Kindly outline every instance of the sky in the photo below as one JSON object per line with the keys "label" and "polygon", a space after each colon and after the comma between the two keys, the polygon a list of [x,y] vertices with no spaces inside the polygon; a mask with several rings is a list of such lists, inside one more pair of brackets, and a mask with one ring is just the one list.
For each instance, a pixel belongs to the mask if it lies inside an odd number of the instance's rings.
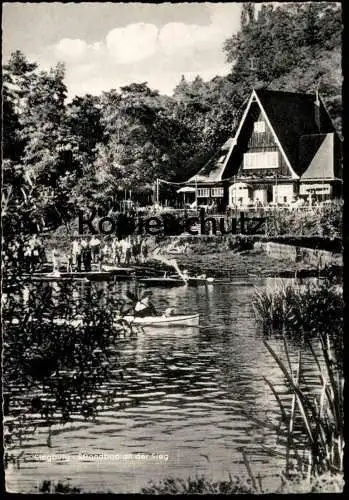
{"label": "sky", "polygon": [[3,62],[6,62],[11,52],[21,50],[29,60],[37,62],[42,69],[48,69],[58,62],[64,62],[66,66],[66,82],[69,97],[88,93],[96,94],[134,82],[148,82],[148,86],[170,96],[183,74],[189,82],[199,75],[206,81],[217,75],[226,75],[230,69],[222,49],[224,41],[239,30],[241,3],[173,3],[149,4],[132,2],[128,3],[23,3],[3,3],[2,42]]}

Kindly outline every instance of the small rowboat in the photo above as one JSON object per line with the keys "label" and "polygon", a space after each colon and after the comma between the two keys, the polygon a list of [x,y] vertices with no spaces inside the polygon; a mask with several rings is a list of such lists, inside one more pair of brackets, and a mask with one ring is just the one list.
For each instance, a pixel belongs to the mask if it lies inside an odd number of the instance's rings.
{"label": "small rowboat", "polygon": [[[214,282],[214,278],[210,277],[206,278],[208,277],[193,276],[189,276],[187,279],[187,284],[190,285],[200,285],[211,284]],[[179,278],[171,275],[170,278],[173,278],[177,279]],[[183,280],[181,280],[182,282],[183,284]]]}
{"label": "small rowboat", "polygon": [[56,275],[46,275],[38,276],[32,275],[30,278],[31,281],[36,282],[53,282],[72,281],[73,278],[75,282],[84,282],[86,283],[90,281],[85,277],[84,278],[80,277],[74,278],[64,277]]}
{"label": "small rowboat", "polygon": [[78,272],[62,272],[60,273],[62,277],[75,278],[86,278],[90,281],[108,281],[112,279],[112,275],[110,272],[104,271],[82,271]]}
{"label": "small rowboat", "polygon": [[109,265],[105,265],[102,267],[103,271],[110,273],[116,281],[126,281],[134,279],[135,275],[135,271],[134,268],[128,267],[121,267]]}
{"label": "small rowboat", "polygon": [[163,316],[133,317],[135,316],[125,316],[124,320],[128,321],[129,323],[145,327],[168,327],[172,326],[189,327],[199,326],[199,314],[193,314],[191,315],[185,315]]}
{"label": "small rowboat", "polygon": [[102,271],[103,271],[114,274],[122,274],[129,275],[133,273],[134,272],[134,268],[130,267],[121,267],[113,265],[108,265],[106,264],[102,266]]}
{"label": "small rowboat", "polygon": [[44,273],[26,274],[25,277],[29,278],[34,281],[57,281],[72,280],[104,281],[108,281],[112,279],[112,275],[110,272],[102,271],[82,271],[78,272],[61,272],[57,273],[53,272],[49,273]]}
{"label": "small rowboat", "polygon": [[152,286],[167,287],[184,286],[186,283],[181,278],[175,277],[155,277],[151,278],[140,278],[138,279],[139,283],[143,285],[144,286]]}
{"label": "small rowboat", "polygon": [[140,278],[138,278],[139,283],[145,286],[173,287],[178,286],[191,285],[195,285],[193,286],[199,285],[212,284],[215,280],[212,278],[188,277],[186,281],[185,281],[179,277],[173,276],[167,277]]}

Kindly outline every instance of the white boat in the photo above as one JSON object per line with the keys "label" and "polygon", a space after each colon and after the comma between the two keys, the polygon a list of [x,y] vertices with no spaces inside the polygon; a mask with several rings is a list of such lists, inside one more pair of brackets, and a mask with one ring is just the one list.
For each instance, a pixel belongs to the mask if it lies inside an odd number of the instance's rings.
{"label": "white boat", "polygon": [[108,265],[106,264],[102,266],[102,270],[106,272],[117,273],[122,273],[129,274],[133,272],[134,270],[134,268],[130,267],[122,267],[114,265]]}
{"label": "white boat", "polygon": [[188,327],[199,326],[199,314],[191,314],[191,315],[155,316],[138,317],[130,316],[125,316],[123,319],[131,324],[135,324],[141,326],[161,327],[174,326]]}
{"label": "white boat", "polygon": [[[189,315],[178,315],[168,316],[164,315],[160,316],[155,316],[137,317],[130,315],[123,316],[119,318],[125,321],[131,325],[135,325],[145,327],[167,327],[171,326],[186,327],[194,327],[199,326],[199,314],[193,314]],[[83,326],[84,324],[83,320],[80,318],[68,321],[62,318],[57,318],[52,321],[57,325],[69,325],[75,328]],[[11,324],[16,324],[15,318],[13,319]]]}

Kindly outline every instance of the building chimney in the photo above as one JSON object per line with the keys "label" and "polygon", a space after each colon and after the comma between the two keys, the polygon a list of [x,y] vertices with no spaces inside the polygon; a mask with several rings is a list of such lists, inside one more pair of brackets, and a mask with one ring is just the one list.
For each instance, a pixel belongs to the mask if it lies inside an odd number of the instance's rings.
{"label": "building chimney", "polygon": [[318,89],[317,89],[315,93],[316,96],[314,105],[315,121],[316,124],[318,129],[318,132],[321,133],[321,125],[320,106],[319,94]]}

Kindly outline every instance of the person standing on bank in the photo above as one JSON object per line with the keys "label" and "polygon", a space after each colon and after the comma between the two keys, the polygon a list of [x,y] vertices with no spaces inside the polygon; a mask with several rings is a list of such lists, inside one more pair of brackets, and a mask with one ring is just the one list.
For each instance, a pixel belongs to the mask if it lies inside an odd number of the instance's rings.
{"label": "person standing on bank", "polygon": [[90,241],[83,240],[81,241],[82,251],[82,258],[85,272],[90,272],[91,270],[91,263],[92,257]]}
{"label": "person standing on bank", "polygon": [[101,242],[96,236],[92,236],[90,243],[92,256],[92,261],[93,263],[97,263],[99,259],[99,257]]}
{"label": "person standing on bank", "polygon": [[81,259],[82,263],[84,266],[84,271],[86,271],[85,266],[86,253],[86,249],[88,244],[85,238],[83,238],[80,240],[81,250]]}
{"label": "person standing on bank", "polygon": [[73,262],[75,269],[76,270],[74,271],[81,272],[81,251],[82,253],[81,245],[76,236],[72,243],[72,250]]}

